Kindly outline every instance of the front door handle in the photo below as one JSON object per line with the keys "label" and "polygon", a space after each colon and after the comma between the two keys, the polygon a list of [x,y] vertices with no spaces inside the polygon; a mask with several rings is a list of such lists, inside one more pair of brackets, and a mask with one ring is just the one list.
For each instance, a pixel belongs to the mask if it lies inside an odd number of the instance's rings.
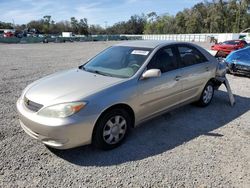
{"label": "front door handle", "polygon": [[179,81],[181,77],[182,76],[176,76],[175,79],[177,81]]}

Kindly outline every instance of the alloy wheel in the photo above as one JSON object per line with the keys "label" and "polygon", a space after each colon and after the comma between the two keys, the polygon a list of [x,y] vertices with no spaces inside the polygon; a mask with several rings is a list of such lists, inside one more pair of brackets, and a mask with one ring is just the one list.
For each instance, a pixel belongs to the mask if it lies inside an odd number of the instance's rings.
{"label": "alloy wheel", "polygon": [[211,101],[213,94],[213,90],[214,90],[212,85],[207,85],[206,89],[204,91],[203,96],[203,100],[205,104],[207,104]]}
{"label": "alloy wheel", "polygon": [[121,140],[122,140],[126,133],[127,129],[127,123],[124,117],[120,115],[116,115],[116,116],[111,117],[106,123],[103,130],[103,137],[104,141],[108,144],[116,144]]}

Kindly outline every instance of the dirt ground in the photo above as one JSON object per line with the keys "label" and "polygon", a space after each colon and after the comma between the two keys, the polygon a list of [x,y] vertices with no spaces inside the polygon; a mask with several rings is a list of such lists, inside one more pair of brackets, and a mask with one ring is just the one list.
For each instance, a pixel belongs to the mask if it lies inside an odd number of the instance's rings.
{"label": "dirt ground", "polygon": [[[22,91],[29,83],[54,72],[75,67],[106,47],[118,42],[85,42],[87,43],[41,44],[20,44],[0,45],[0,171],[0,187],[241,187],[250,188],[250,79],[244,77],[228,76],[237,104],[231,108],[228,97],[223,86],[216,92],[211,105],[206,108],[200,108],[190,105],[182,107],[152,120],[133,130],[124,144],[115,150],[103,152],[90,146],[86,146],[74,149],[62,151],[50,150],[41,143],[31,138],[20,128],[16,111],[15,104]],[[209,44],[199,44],[207,47]]]}

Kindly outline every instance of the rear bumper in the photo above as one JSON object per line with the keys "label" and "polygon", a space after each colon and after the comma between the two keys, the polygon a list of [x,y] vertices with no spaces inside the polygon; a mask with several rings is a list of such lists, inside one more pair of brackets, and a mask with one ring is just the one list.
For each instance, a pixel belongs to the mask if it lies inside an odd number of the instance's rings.
{"label": "rear bumper", "polygon": [[94,121],[91,117],[85,116],[86,117],[81,117],[74,115],[68,118],[50,118],[42,117],[31,111],[26,108],[22,99],[19,99],[16,104],[19,117],[20,124],[23,130],[29,135],[34,138],[51,147],[58,149],[67,149],[88,144],[90,144],[92,137],[92,133],[94,126]]}

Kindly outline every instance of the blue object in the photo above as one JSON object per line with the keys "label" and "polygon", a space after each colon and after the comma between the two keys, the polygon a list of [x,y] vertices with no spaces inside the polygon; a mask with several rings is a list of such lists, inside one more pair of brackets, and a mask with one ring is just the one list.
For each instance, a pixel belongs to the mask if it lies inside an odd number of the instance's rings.
{"label": "blue object", "polygon": [[246,47],[246,48],[241,49],[233,52],[227,56],[226,61],[226,62],[228,66],[229,72],[233,73],[237,73],[245,75],[250,75],[250,47]]}

